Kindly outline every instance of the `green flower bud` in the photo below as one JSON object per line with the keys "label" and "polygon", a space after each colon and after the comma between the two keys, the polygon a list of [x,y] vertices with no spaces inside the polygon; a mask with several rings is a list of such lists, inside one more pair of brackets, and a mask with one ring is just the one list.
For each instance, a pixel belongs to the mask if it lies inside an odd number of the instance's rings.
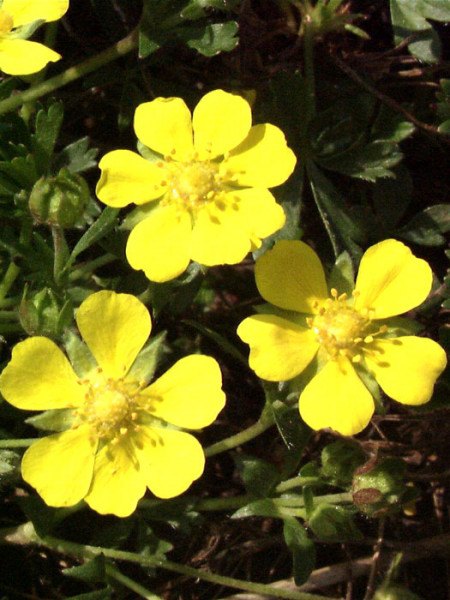
{"label": "green flower bud", "polygon": [[67,301],[61,306],[53,291],[45,287],[31,299],[24,298],[19,305],[19,316],[22,327],[30,336],[39,335],[43,335],[52,338],[59,338],[63,329],[71,323],[73,315],[73,311],[71,302]]}
{"label": "green flower bud", "polygon": [[351,484],[355,470],[363,464],[366,460],[366,455],[359,444],[350,440],[339,440],[328,445],[323,449],[321,454],[322,468],[322,474],[334,484],[345,487]]}
{"label": "green flower bud", "polygon": [[387,458],[377,463],[373,460],[356,470],[353,480],[353,501],[361,511],[371,516],[377,516],[391,512],[399,508],[403,504],[409,502],[415,498],[417,494],[416,490],[404,483],[405,465],[403,460],[396,458]]}
{"label": "green flower bud", "polygon": [[61,169],[56,177],[43,177],[36,182],[31,192],[29,200],[29,208],[32,215],[38,223],[65,228],[72,228],[82,216],[85,210],[90,197],[89,189],[85,180],[79,175],[70,173],[67,169]]}

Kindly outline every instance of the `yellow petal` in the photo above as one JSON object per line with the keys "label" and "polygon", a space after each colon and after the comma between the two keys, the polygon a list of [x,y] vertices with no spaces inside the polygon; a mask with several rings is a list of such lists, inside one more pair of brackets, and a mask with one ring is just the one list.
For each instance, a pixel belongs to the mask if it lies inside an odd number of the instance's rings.
{"label": "yellow petal", "polygon": [[239,216],[234,214],[232,207],[223,203],[223,210],[212,204],[207,206],[197,214],[192,233],[192,259],[204,265],[209,266],[223,264],[237,264],[243,260],[251,248],[250,232],[245,227],[246,223],[240,221]]}
{"label": "yellow petal", "polygon": [[419,405],[428,402],[431,398],[436,380],[445,368],[447,362],[445,352],[439,344],[427,338],[421,338],[414,336],[405,336],[405,337],[377,340],[369,346],[372,352],[365,354],[365,359],[376,380],[387,395],[401,403],[411,405]]}
{"label": "yellow petal", "polygon": [[115,378],[123,377],[131,366],[150,334],[151,328],[151,320],[148,310],[135,296],[127,294],[120,294],[105,290],[93,294],[84,301],[79,308],[76,315],[76,320],[81,334],[100,367],[104,370],[106,375]]}
{"label": "yellow petal", "polygon": [[322,265],[316,253],[305,243],[295,240],[283,240],[276,243],[272,250],[265,253],[256,261],[255,270],[256,284],[261,295],[269,302],[284,309],[307,313],[316,313],[316,303],[322,303],[328,296],[328,290]]}
{"label": "yellow petal", "polygon": [[245,139],[251,127],[252,120],[251,109],[247,101],[240,96],[228,93],[221,90],[215,90],[203,96],[197,105],[193,113],[194,145],[201,158],[213,158],[223,154],[233,149]]}
{"label": "yellow petal", "polygon": [[43,20],[47,22],[54,21],[62,17],[68,9],[69,5],[69,0],[4,0],[0,8],[9,14],[13,17],[15,28],[32,22],[36,20]]}
{"label": "yellow petal", "polygon": [[165,188],[160,185],[164,178],[164,170],[146,160],[136,153],[126,150],[118,150],[107,153],[101,160],[98,167],[103,171],[97,184],[96,193],[99,199],[108,206],[117,207],[123,207],[133,202],[139,205],[157,199],[165,192]]}
{"label": "yellow petal", "polygon": [[262,239],[270,235],[283,227],[285,220],[285,215],[282,207],[276,203],[275,199],[269,190],[262,188],[246,188],[248,189],[237,190],[226,194],[226,205],[230,205],[229,215],[235,223],[235,226],[247,231],[252,240],[255,238]]}
{"label": "yellow petal", "polygon": [[135,449],[142,471],[145,475],[147,485],[153,494],[161,498],[169,498],[174,497],[184,492],[194,480],[198,479],[203,473],[205,460],[203,450],[199,442],[190,434],[179,431],[149,427],[142,427],[139,433],[140,437]]}
{"label": "yellow petal", "polygon": [[235,177],[234,181],[241,186],[261,187],[265,188],[279,185],[285,182],[294,170],[296,163],[296,157],[292,151],[287,145],[283,132],[276,126],[269,124],[262,124],[252,127],[247,138],[236,148],[231,153],[231,157],[223,164]]}
{"label": "yellow petal", "polygon": [[324,367],[308,384],[300,396],[299,405],[300,413],[304,421],[313,429],[330,428],[346,436],[354,435],[363,430],[369,422],[374,411],[374,402],[372,396],[359,377],[348,359],[343,358],[337,361],[329,361]]}
{"label": "yellow petal", "polygon": [[363,308],[375,309],[375,318],[381,319],[401,314],[421,304],[429,294],[432,283],[432,272],[427,262],[414,256],[409,248],[399,241],[388,239],[369,248],[362,257],[355,287],[360,294],[355,303],[355,307],[359,310]]}
{"label": "yellow petal", "polygon": [[54,51],[39,43],[21,39],[0,39],[0,70],[10,75],[27,75],[39,72],[50,62],[58,61],[62,56]]}
{"label": "yellow petal", "polygon": [[221,372],[218,364],[212,357],[201,355],[192,355],[181,359],[142,393],[143,396],[149,396],[155,399],[153,415],[171,424],[188,429],[199,429],[212,423],[225,405],[225,396],[221,388]]}
{"label": "yellow petal", "polygon": [[137,270],[142,269],[150,281],[163,282],[173,279],[185,271],[190,261],[191,253],[191,239],[192,235],[191,216],[186,212],[178,213],[176,206],[168,206],[156,209],[149,217],[139,223],[131,232],[128,241],[126,251],[127,259],[132,268]]}
{"label": "yellow petal", "polygon": [[242,340],[250,345],[249,365],[259,377],[271,381],[281,381],[291,379],[303,371],[311,361],[316,353],[319,346],[312,331],[287,320],[274,315],[263,314],[253,316],[246,319],[238,326],[237,333]]}
{"label": "yellow petal", "polygon": [[90,429],[87,425],[74,430],[70,430],[43,438],[36,442],[25,452],[22,463],[22,474],[25,481],[35,488],[48,505],[57,507],[72,506],[84,498],[89,489],[93,471],[97,441],[90,437]]}
{"label": "yellow petal", "polygon": [[150,102],[140,104],[136,110],[134,120],[134,128],[137,136],[143,144],[164,156],[171,156],[176,160],[189,160],[193,153],[193,136],[191,118],[191,114],[183,99],[174,97],[170,98],[159,97]]}
{"label": "yellow petal", "polygon": [[13,350],[11,360],[0,376],[0,389],[3,396],[10,404],[25,410],[42,410],[78,407],[83,403],[84,399],[82,388],[77,382],[78,378],[66,357],[54,342],[47,338],[36,336],[27,339],[17,344]]}
{"label": "yellow petal", "polygon": [[140,469],[133,447],[129,440],[125,439],[116,445],[109,444],[100,451],[95,458],[95,463],[91,487],[85,500],[90,507],[101,514],[113,514],[119,517],[126,517],[133,513],[139,500],[144,494],[146,490],[146,485],[144,476]]}

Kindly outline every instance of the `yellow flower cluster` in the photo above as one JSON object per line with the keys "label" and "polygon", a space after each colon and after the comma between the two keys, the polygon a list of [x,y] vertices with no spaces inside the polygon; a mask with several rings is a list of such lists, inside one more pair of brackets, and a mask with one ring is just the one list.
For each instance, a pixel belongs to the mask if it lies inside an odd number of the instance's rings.
{"label": "yellow flower cluster", "polygon": [[3,0],[0,7],[0,70],[11,75],[27,75],[35,73],[43,69],[48,63],[58,61],[62,57],[56,52],[39,43],[26,40],[20,38],[20,29],[36,21],[52,22],[59,19],[67,12],[69,5],[69,0]]}
{"label": "yellow flower cluster", "polygon": [[[139,355],[151,331],[151,318],[145,306],[136,297],[104,290],[88,297],[77,310],[76,320],[88,357],[82,368],[71,364],[60,348],[47,337],[31,337],[15,346],[11,360],[0,377],[0,392],[9,403],[24,410],[64,411],[56,432],[33,443],[23,456],[22,474],[50,506],[71,506],[84,499],[95,511],[123,516],[131,514],[147,488],[160,498],[171,498],[185,491],[204,471],[204,453],[197,439],[182,429],[197,430],[212,423],[225,404],[219,365],[210,356],[196,355],[184,357],[153,383],[140,378]],[[250,345],[250,366],[261,378],[271,381],[288,381],[307,371],[316,373],[305,382],[299,401],[300,415],[313,429],[330,428],[344,435],[355,435],[367,426],[374,411],[374,401],[366,383],[371,376],[388,396],[404,404],[419,405],[430,400],[435,382],[447,363],[443,349],[430,339],[410,335],[396,336],[388,320],[421,304],[430,292],[432,277],[430,266],[397,240],[386,240],[369,248],[363,256],[352,296],[328,288],[322,266],[316,253],[302,241],[280,241],[256,261],[255,276],[260,295],[273,307],[242,321],[237,334]],[[107,153],[100,162],[102,174],[96,190],[101,201],[114,208],[137,204],[129,222],[135,225],[128,238],[127,257],[131,267],[143,270],[149,279],[161,283],[182,274],[192,259],[206,266],[238,263],[266,237],[283,227],[285,215],[268,188],[284,183],[295,167],[296,159],[279,128],[269,124],[252,126],[251,108],[244,98],[219,90],[204,95],[192,114],[181,98],[159,98],[137,107],[134,126],[144,157],[125,149]],[[67,1],[33,2],[3,0],[0,16],[0,67],[9,72],[21,71],[21,54],[28,43],[10,37],[14,28],[40,17],[50,22],[65,13]],[[55,58],[40,48],[33,68]]]}

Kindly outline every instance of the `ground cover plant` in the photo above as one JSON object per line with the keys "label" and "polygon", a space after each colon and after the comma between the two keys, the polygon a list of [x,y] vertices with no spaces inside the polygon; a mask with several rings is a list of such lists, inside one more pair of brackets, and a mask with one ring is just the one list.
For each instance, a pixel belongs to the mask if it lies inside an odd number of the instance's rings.
{"label": "ground cover plant", "polygon": [[0,599],[148,599],[439,600],[449,597],[449,377],[448,368],[450,288],[447,237],[450,226],[448,163],[450,133],[449,0],[0,0],[0,489]]}

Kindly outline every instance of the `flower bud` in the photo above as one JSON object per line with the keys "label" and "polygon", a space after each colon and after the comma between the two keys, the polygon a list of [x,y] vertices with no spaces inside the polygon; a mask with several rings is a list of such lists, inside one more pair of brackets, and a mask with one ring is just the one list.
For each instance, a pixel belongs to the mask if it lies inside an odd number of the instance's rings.
{"label": "flower bud", "polygon": [[36,182],[31,192],[29,200],[29,208],[32,215],[38,223],[65,228],[72,228],[82,216],[85,210],[90,197],[89,189],[87,183],[81,176],[71,173],[66,169],[61,169],[56,177],[43,177]]}
{"label": "flower bud", "polygon": [[411,502],[417,494],[416,490],[404,482],[405,464],[403,460],[396,458],[387,458],[378,462],[370,461],[356,470],[353,480],[353,501],[360,510],[370,516],[378,516],[389,513],[401,507],[403,503]]}
{"label": "flower bud", "polygon": [[30,336],[39,335],[43,335],[54,339],[59,337],[64,327],[68,326],[72,322],[73,312],[71,301],[67,301],[61,306],[53,291],[49,288],[45,288],[34,295],[32,299],[23,298],[19,306],[19,316],[22,327]]}

